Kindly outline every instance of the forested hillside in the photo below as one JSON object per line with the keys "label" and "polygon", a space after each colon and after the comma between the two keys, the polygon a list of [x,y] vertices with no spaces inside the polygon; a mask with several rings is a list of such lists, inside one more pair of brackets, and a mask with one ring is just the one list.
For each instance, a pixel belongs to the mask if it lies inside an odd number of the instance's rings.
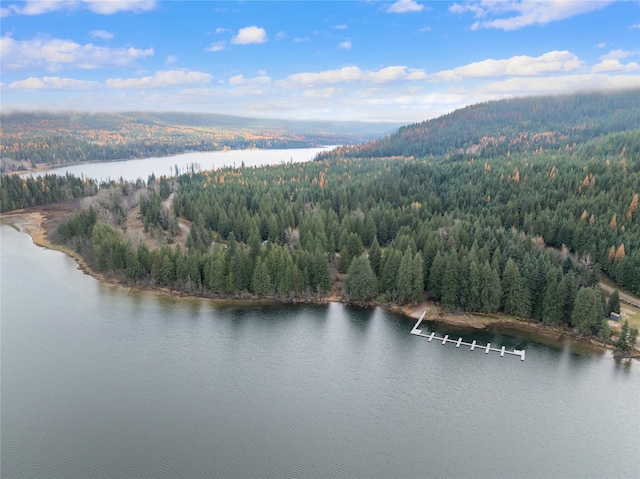
{"label": "forested hillside", "polygon": [[354,122],[295,122],[279,120],[251,119],[231,116],[182,113],[159,113],[137,112],[113,114],[103,113],[90,114],[74,113],[15,113],[1,115],[0,153],[3,171],[7,171],[31,167],[41,163],[58,164],[71,162],[139,158],[162,156],[190,151],[212,151],[225,149],[266,148],[296,148],[361,142],[375,138],[392,128],[392,124],[369,124]]}
{"label": "forested hillside", "polygon": [[467,153],[481,159],[518,152],[531,152],[570,147],[607,133],[630,130],[640,127],[640,89],[609,93],[598,93],[522,98],[490,102],[474,105],[435,119],[402,127],[397,132],[382,139],[365,144],[341,148],[327,155],[359,158],[404,156],[425,157],[435,155]]}
{"label": "forested hillside", "polygon": [[[609,125],[609,131],[557,147],[512,149],[484,157],[471,153],[441,154],[371,159],[324,155],[313,162],[257,168],[233,168],[184,174],[174,179],[150,179],[140,205],[141,220],[149,233],[167,241],[157,250],[121,234],[118,221],[107,224],[96,213],[87,212],[59,228],[60,235],[88,258],[97,270],[126,281],[167,286],[209,296],[263,296],[290,299],[339,292],[346,300],[407,303],[427,296],[449,311],[502,312],[552,325],[568,324],[587,334],[608,335],[606,303],[597,285],[603,269],[627,290],[640,294],[640,222],[638,208],[640,188],[640,124],[613,125],[617,120],[605,121],[609,111],[621,115],[619,95],[601,96],[601,110],[595,107],[595,95],[561,98],[554,109],[552,99],[500,102],[491,106],[497,113],[501,104],[509,111],[522,111],[534,101],[548,102],[549,111],[561,111],[564,104],[586,105],[581,112],[575,111],[562,123],[560,113],[549,121],[559,129],[569,124]],[[638,105],[626,101],[625,118],[637,118]],[[509,127],[524,131],[529,123],[509,123]],[[186,234],[185,247],[175,247],[175,242]],[[119,191],[134,190],[132,185],[115,185]],[[166,204],[173,189],[172,206]],[[364,147],[375,151],[376,142]]]}

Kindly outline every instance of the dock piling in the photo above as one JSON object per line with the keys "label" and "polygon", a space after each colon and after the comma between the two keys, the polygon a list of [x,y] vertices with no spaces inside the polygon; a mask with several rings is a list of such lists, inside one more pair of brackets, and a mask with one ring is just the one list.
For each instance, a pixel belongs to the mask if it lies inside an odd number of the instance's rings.
{"label": "dock piling", "polygon": [[[461,345],[470,346],[470,350],[473,351],[478,343],[474,340],[470,343],[464,342],[462,337],[459,337],[458,340],[449,339],[449,335],[445,335],[444,337],[437,337],[435,331],[425,335],[419,327],[426,314],[426,310],[416,323],[411,331],[411,334],[424,337],[430,342],[434,339],[441,340],[443,345],[447,343],[455,343],[457,349]],[[522,362],[525,360],[525,351],[516,349],[512,351],[506,350],[506,346],[502,346],[501,348],[497,348],[491,347],[491,343],[487,343],[486,346],[479,346],[485,349],[485,354],[487,354],[491,351],[499,352],[502,358],[506,354],[520,356]]]}

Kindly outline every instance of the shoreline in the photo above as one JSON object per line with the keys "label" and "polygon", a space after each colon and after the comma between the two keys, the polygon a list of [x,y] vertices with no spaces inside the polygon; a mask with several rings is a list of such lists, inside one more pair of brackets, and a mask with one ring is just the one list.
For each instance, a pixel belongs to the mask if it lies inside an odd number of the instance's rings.
{"label": "shoreline", "polygon": [[499,314],[487,315],[476,313],[446,313],[433,303],[426,301],[413,305],[388,304],[375,302],[362,303],[346,302],[335,290],[322,297],[297,298],[289,300],[273,298],[263,298],[251,295],[240,297],[213,297],[200,294],[195,294],[164,287],[126,284],[113,277],[108,277],[92,270],[81,255],[69,248],[52,242],[47,237],[47,232],[44,224],[47,219],[42,211],[17,210],[7,213],[0,214],[0,221],[30,236],[35,244],[44,248],[61,252],[74,259],[83,273],[91,276],[102,283],[132,291],[197,300],[206,300],[221,304],[267,304],[271,305],[284,304],[328,304],[332,302],[361,307],[379,307],[389,312],[403,316],[407,320],[417,320],[426,311],[423,321],[448,327],[477,331],[487,331],[510,332],[516,335],[520,334],[531,335],[543,342],[558,346],[567,341],[579,346],[586,346],[604,352],[611,352],[614,358],[640,360],[640,352],[636,348],[630,353],[615,352],[615,346],[595,338],[578,335],[567,327],[551,326]]}
{"label": "shoreline", "polygon": [[[43,174],[54,169],[69,167],[87,164],[108,163],[122,162],[136,160],[145,160],[169,158],[192,153],[213,153],[239,151],[259,151],[284,150],[303,149],[300,147],[294,147],[290,148],[256,148],[234,149],[202,150],[185,151],[177,153],[168,154],[160,156],[144,157],[138,157],[114,159],[91,160],[67,162],[58,164],[46,163],[39,163],[34,167],[24,170],[17,170],[11,171],[4,173],[11,175],[15,174],[20,176],[29,175],[36,175]],[[332,149],[340,145],[321,145],[317,146],[302,147],[307,149],[317,148]]]}

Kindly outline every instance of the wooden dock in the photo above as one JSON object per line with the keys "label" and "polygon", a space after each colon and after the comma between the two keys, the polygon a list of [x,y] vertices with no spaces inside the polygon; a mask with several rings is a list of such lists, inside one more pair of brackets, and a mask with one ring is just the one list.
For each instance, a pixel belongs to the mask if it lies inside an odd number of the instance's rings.
{"label": "wooden dock", "polygon": [[443,345],[447,343],[454,343],[458,349],[461,345],[468,346],[472,352],[477,347],[480,349],[484,349],[485,354],[487,354],[491,351],[499,352],[501,357],[505,357],[505,354],[511,355],[520,356],[521,360],[525,361],[525,350],[514,349],[513,351],[506,350],[505,346],[498,348],[491,347],[491,343],[488,343],[484,346],[478,345],[474,339],[471,343],[463,341],[461,337],[456,340],[449,338],[449,334],[442,337],[436,336],[435,332],[428,334],[423,333],[419,327],[427,312],[425,311],[418,320],[411,331],[411,334],[428,338],[429,343],[430,342],[435,339],[442,342]]}

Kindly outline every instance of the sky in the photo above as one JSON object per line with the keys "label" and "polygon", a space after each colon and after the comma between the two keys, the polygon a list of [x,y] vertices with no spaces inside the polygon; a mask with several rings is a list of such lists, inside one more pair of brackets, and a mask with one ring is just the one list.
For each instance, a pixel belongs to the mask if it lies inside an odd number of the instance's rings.
{"label": "sky", "polygon": [[470,104],[507,97],[640,87],[640,1],[521,0],[421,1],[276,1],[44,0],[17,1],[0,0],[0,95],[2,111],[29,110],[129,111],[138,110],[204,112],[263,118],[380,121],[411,123],[436,117]]}

